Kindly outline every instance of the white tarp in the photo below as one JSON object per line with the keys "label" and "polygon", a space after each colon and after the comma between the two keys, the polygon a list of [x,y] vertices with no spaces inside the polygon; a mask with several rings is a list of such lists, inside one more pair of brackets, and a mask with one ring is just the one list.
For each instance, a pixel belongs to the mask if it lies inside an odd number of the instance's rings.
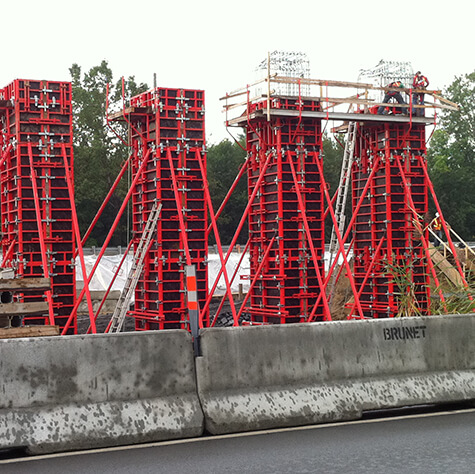
{"label": "white tarp", "polygon": [[[106,291],[119,265],[123,255],[115,255],[113,256],[104,256],[101,261],[93,277],[90,287],[91,290]],[[242,284],[244,294],[249,290],[250,282],[249,278],[250,270],[249,254],[247,253],[243,258],[241,264],[234,280],[231,286],[233,294],[239,292],[239,284]],[[221,265],[219,254],[208,254],[208,277],[209,291],[212,288],[219,272]],[[132,254],[129,254],[124,262],[112,286],[112,290],[123,290],[127,276],[132,264]],[[243,254],[232,252],[226,265],[229,280],[231,279],[242,255]],[[215,290],[214,295],[222,295],[226,292],[225,280],[222,274]],[[97,259],[97,256],[85,256],[86,269],[89,275]],[[77,281],[83,281],[80,263],[78,257],[76,260],[76,277]],[[325,266],[328,270],[329,253],[325,251]],[[343,262],[341,255],[339,258],[339,265]]]}
{"label": "white tarp", "polygon": [[[103,256],[89,286],[91,291],[106,291],[113,277],[118,268],[123,255],[114,255],[112,256]],[[129,254],[123,264],[112,286],[112,290],[122,290],[124,286],[129,271],[131,267],[133,258],[132,254]],[[97,256],[90,255],[84,257],[87,275],[89,275],[97,260]],[[76,282],[83,282],[83,277],[79,258],[77,256],[76,261]],[[82,285],[78,285],[78,287],[82,287]]]}
{"label": "white tarp", "polygon": [[[106,291],[112,279],[118,268],[123,255],[115,255],[113,256],[103,256],[98,266],[90,284],[91,291]],[[233,293],[239,292],[239,284],[243,284],[243,292],[247,292],[249,285],[249,279],[241,279],[241,276],[249,276],[250,271],[249,262],[249,256],[247,253],[243,258],[241,265],[232,284],[232,289]],[[133,257],[131,253],[126,258],[112,286],[112,290],[122,290],[124,286],[132,264]],[[211,253],[208,257],[208,282],[210,291],[214,283],[221,267],[219,255]],[[231,278],[238,264],[242,254],[232,253],[226,265],[229,279]],[[89,275],[97,259],[97,256],[85,256],[86,271]],[[222,274],[214,293],[216,295],[221,295],[225,293],[225,281]],[[83,278],[79,258],[76,258],[76,280],[83,283]]]}

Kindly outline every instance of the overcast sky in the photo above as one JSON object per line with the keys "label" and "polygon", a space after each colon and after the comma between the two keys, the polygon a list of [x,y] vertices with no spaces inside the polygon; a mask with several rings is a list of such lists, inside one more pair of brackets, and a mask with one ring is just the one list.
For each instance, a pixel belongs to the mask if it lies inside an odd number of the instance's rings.
{"label": "overcast sky", "polygon": [[269,50],[304,51],[310,59],[311,78],[356,81],[360,68],[374,67],[381,59],[397,61],[410,61],[415,69],[420,69],[431,81],[431,88],[441,88],[451,83],[454,77],[474,71],[473,30],[475,7],[473,0],[461,0],[420,2],[401,0],[390,2],[371,0],[296,0],[292,1],[244,0],[237,1],[213,0],[83,0],[79,1],[53,0],[9,2],[2,0],[1,24],[2,47],[0,73],[0,88],[16,78],[60,80],[70,80],[68,68],[76,62],[86,71],[106,58],[116,77],[134,75],[138,81],[152,85],[155,71],[160,86],[204,89],[206,93],[206,122],[208,142],[215,143],[227,136],[219,97],[254,80],[256,65],[266,57]]}

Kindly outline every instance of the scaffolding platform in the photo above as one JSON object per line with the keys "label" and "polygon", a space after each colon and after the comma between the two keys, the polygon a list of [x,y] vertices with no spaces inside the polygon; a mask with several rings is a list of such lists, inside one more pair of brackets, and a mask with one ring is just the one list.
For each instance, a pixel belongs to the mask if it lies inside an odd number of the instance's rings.
{"label": "scaffolding platform", "polygon": [[321,111],[295,110],[272,108],[268,111],[264,109],[255,110],[254,112],[236,117],[228,121],[228,125],[241,127],[246,125],[249,120],[256,120],[260,118],[267,118],[269,115],[271,118],[282,117],[309,119],[329,120],[349,122],[347,121],[379,123],[385,122],[404,123],[413,123],[430,125],[434,123],[434,117],[418,117],[401,114],[394,114],[380,115],[371,113],[329,112]]}
{"label": "scaffolding platform", "polygon": [[[229,126],[245,127],[248,121],[264,117],[269,121],[274,117],[294,117],[321,120],[372,122],[386,122],[430,124],[436,122],[438,109],[458,110],[458,105],[440,95],[439,90],[385,87],[378,87],[368,83],[338,81],[278,76],[269,72],[267,76],[254,83],[228,93],[220,99],[224,102],[223,110],[226,116],[225,122]],[[406,104],[389,103],[381,102],[383,96],[389,92],[397,92],[406,96]],[[410,114],[377,115],[376,110],[381,106],[397,109],[404,106]],[[288,96],[276,93],[282,85],[295,85],[299,94]],[[424,105],[412,103],[415,94],[425,94]],[[309,102],[320,106],[309,110],[304,104]],[[381,96],[380,102],[370,97],[377,94]],[[425,117],[417,116],[422,109]],[[285,100],[286,106],[280,106]],[[289,107],[292,102],[294,106]]]}

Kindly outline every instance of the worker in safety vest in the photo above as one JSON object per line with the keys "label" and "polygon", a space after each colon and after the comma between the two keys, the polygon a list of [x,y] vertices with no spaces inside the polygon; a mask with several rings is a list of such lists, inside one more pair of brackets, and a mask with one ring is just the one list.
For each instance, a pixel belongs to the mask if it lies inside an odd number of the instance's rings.
{"label": "worker in safety vest", "polygon": [[434,246],[440,246],[443,241],[442,224],[439,213],[437,212],[436,211],[435,217],[432,222],[432,229],[435,235],[434,240]]}
{"label": "worker in safety vest", "polygon": [[[400,104],[406,104],[400,92],[398,91],[391,90],[386,92],[382,103],[388,103],[390,99],[394,99]],[[404,88],[404,84],[400,81],[395,81],[390,83],[389,83],[387,87],[396,88]],[[381,115],[386,113],[386,106],[379,106],[378,111],[377,109],[377,114]],[[402,114],[407,114],[407,108],[401,108]]]}
{"label": "worker in safety vest", "polygon": [[[421,90],[422,89],[426,89],[429,84],[429,81],[426,76],[422,75],[421,71],[417,71],[413,79],[413,89]],[[412,102],[415,105],[424,105],[424,93],[413,93]],[[419,116],[424,116],[424,109],[415,108],[414,111],[414,115]]]}

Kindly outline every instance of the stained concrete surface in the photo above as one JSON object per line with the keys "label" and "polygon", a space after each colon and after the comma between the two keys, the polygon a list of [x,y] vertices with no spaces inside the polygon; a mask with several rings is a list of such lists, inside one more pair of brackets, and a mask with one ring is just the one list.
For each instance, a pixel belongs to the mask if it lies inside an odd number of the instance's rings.
{"label": "stained concrete surface", "polygon": [[196,360],[198,391],[205,416],[207,430],[214,434],[235,432],[358,418],[363,410],[395,407],[407,405],[467,400],[475,396],[475,315],[452,315],[421,318],[396,318],[381,320],[351,321],[291,325],[210,329],[202,329],[201,346],[203,355]]}
{"label": "stained concrete surface", "polygon": [[0,384],[0,448],[27,446],[32,453],[49,452],[98,446],[108,446],[147,441],[187,437],[201,435],[203,428],[203,417],[196,392],[194,364],[191,337],[187,332],[171,330],[128,334],[72,336],[0,340],[0,369],[2,376]]}
{"label": "stained concrete surface", "polygon": [[360,474],[412,474],[445,473],[472,474],[475,461],[474,441],[475,437],[475,410],[458,413],[425,415],[401,419],[372,420],[368,422],[357,422],[341,425],[326,425],[288,431],[205,439],[153,446],[98,453],[83,453],[38,460],[18,461],[0,466],[0,471],[17,474],[33,472],[37,474],[74,474],[78,473],[129,474],[189,473],[200,474],[218,473],[241,474],[293,474],[308,473],[341,474],[345,473]]}

